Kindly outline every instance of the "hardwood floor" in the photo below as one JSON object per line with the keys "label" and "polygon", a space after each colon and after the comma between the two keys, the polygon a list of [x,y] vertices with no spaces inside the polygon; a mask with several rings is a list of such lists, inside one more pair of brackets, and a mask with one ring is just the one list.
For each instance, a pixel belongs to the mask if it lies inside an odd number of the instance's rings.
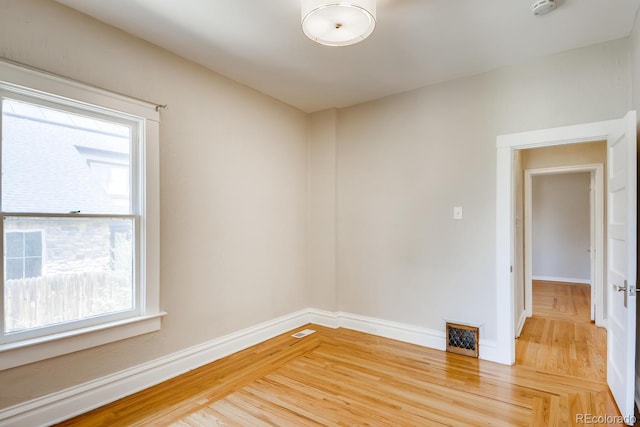
{"label": "hardwood floor", "polygon": [[552,282],[542,281],[533,281],[533,317],[543,317],[549,319],[563,320],[575,323],[586,323],[591,324],[590,315],[590,311],[591,289],[589,285]]}
{"label": "hardwood floor", "polygon": [[516,364],[533,368],[538,370],[586,378],[606,382],[606,329],[597,327],[590,320],[590,289],[588,285],[533,281],[533,317],[526,320],[522,333],[516,344]]}
{"label": "hardwood floor", "polygon": [[300,340],[286,334],[61,424],[65,426],[168,426],[430,426],[561,426],[576,425],[577,414],[617,415],[617,410],[605,383],[599,380],[557,374],[523,366],[507,366],[421,347],[345,329],[335,330],[308,324],[317,332]]}

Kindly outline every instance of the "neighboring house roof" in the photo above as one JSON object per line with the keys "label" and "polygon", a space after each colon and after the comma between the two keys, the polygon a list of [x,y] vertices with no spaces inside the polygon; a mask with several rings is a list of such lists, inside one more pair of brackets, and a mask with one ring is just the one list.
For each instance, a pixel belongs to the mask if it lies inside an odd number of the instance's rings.
{"label": "neighboring house roof", "polygon": [[2,139],[2,210],[6,212],[31,212],[68,213],[72,211],[103,214],[125,213],[114,202],[90,167],[88,160],[80,151],[100,147],[102,153],[112,153],[114,158],[122,161],[124,147],[128,150],[128,133],[123,135],[123,127],[127,132],[128,128],[50,109],[12,101],[3,103]]}

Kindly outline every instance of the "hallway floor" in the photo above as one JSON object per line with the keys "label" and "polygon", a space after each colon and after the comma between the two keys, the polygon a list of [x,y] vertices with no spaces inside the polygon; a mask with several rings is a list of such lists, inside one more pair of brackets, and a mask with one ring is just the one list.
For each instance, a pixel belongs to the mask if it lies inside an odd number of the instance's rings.
{"label": "hallway floor", "polygon": [[553,282],[533,281],[533,317],[527,319],[516,345],[516,364],[548,372],[573,376],[606,382],[606,330],[595,325],[590,319],[590,286],[581,284],[570,284]]}

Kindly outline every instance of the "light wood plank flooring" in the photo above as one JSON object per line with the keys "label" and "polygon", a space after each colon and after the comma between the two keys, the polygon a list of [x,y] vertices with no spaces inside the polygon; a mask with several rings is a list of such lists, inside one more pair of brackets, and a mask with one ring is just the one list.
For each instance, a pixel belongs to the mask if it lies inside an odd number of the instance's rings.
{"label": "light wood plank flooring", "polygon": [[581,284],[570,284],[551,282],[533,281],[533,317],[526,320],[522,333],[516,344],[516,364],[533,368],[538,370],[560,374],[592,379],[597,381],[606,382],[606,329],[597,327],[590,320],[590,286]]}
{"label": "light wood plank flooring", "polygon": [[533,317],[543,317],[549,319],[563,320],[575,323],[586,323],[591,324],[590,315],[590,311],[591,289],[589,285],[552,282],[544,281],[533,281]]}
{"label": "light wood plank flooring", "polygon": [[617,411],[606,385],[602,381],[552,373],[522,366],[506,366],[417,346],[344,329],[335,330],[308,324],[318,332],[302,339],[293,338],[286,334],[61,424],[65,426],[259,426],[542,426],[576,426],[576,414],[616,415]]}

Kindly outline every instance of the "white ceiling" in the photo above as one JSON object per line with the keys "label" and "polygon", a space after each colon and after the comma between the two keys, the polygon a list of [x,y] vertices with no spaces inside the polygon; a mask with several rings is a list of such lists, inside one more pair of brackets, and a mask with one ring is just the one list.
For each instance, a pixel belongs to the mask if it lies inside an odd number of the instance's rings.
{"label": "white ceiling", "polygon": [[56,0],[61,3],[87,14],[308,112],[334,107],[343,107],[442,81],[479,73],[532,58],[628,36],[631,31],[640,0],[564,0],[554,12],[537,18],[530,12],[532,0],[378,0],[376,30],[365,42],[346,47],[328,47],[316,44],[305,37],[300,26],[300,0]]}

